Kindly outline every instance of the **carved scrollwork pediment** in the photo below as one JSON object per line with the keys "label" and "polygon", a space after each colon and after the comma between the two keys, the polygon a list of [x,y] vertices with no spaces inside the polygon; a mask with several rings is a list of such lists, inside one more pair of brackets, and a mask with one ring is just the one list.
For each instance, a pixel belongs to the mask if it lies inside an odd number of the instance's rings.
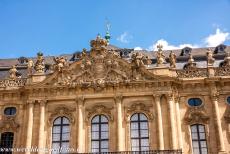
{"label": "carved scrollwork pediment", "polygon": [[207,114],[206,110],[205,110],[204,106],[201,106],[197,107],[189,107],[185,115],[184,120],[186,124],[190,125],[196,123],[202,123],[206,124],[208,123],[210,118],[209,117]]}
{"label": "carved scrollwork pediment", "polygon": [[91,42],[91,47],[90,54],[83,50],[80,60],[73,63],[67,68],[63,68],[61,72],[57,70],[49,77],[45,80],[44,80],[42,84],[47,85],[60,85],[60,86],[64,85],[74,87],[78,86],[81,87],[90,87],[96,90],[101,90],[107,86],[116,86],[119,84],[128,84],[132,82],[140,81],[153,80],[159,80],[156,76],[147,70],[144,65],[136,65],[133,68],[133,62],[129,63],[116,54],[113,54],[116,52],[109,51],[105,48],[107,45],[102,39],[97,37],[97,39]]}
{"label": "carved scrollwork pediment", "polygon": [[86,109],[87,116],[86,118],[86,122],[92,121],[91,120],[92,118],[97,115],[103,115],[107,116],[107,118],[111,121],[113,121],[114,117],[113,119],[112,109],[114,108],[109,108],[103,105],[96,105],[91,108],[89,109]]}
{"label": "carved scrollwork pediment", "polygon": [[58,117],[63,116],[67,117],[72,124],[73,122],[74,124],[75,120],[73,113],[75,111],[74,109],[70,109],[65,106],[61,106],[57,107],[54,111],[50,111],[51,113],[48,120],[48,124],[51,125],[52,125],[53,121]]}
{"label": "carved scrollwork pediment", "polygon": [[1,132],[8,131],[16,132],[18,130],[19,126],[19,125],[20,124],[16,123],[15,118],[15,116],[4,116],[2,121],[0,123],[0,130]]}
{"label": "carved scrollwork pediment", "polygon": [[134,103],[136,104],[132,104],[131,106],[126,108],[126,112],[125,121],[128,122],[130,121],[130,117],[135,113],[141,113],[145,114],[148,118],[149,121],[152,121],[154,119],[154,115],[153,114],[150,110],[150,107],[152,106],[146,106],[145,104],[141,103]]}

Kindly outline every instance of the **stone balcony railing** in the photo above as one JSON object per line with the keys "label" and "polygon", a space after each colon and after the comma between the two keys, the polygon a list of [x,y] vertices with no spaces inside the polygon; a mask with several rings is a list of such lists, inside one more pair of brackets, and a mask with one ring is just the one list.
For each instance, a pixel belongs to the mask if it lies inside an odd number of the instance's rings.
{"label": "stone balcony railing", "polygon": [[202,77],[206,77],[208,76],[208,72],[206,68],[192,68],[190,69],[178,70],[176,71],[178,79],[179,78],[193,78]]}
{"label": "stone balcony railing", "polygon": [[100,152],[96,153],[75,153],[78,154],[182,154],[182,150],[150,150],[148,151],[128,151],[112,152],[101,152],[99,153]]}
{"label": "stone balcony railing", "polygon": [[0,80],[0,88],[11,87],[23,87],[25,84],[27,79],[25,78],[20,78],[16,79],[12,80],[14,79],[6,79]]}

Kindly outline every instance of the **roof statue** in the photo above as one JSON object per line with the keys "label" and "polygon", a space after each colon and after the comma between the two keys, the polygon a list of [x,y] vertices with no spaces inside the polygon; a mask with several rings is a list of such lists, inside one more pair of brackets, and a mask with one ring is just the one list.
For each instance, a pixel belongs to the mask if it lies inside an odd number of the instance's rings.
{"label": "roof statue", "polygon": [[27,63],[27,69],[28,75],[32,75],[34,64],[32,59],[29,59]]}
{"label": "roof statue", "polygon": [[66,68],[67,64],[68,66],[67,59],[62,56],[60,57],[55,57],[54,60],[55,61],[54,68],[55,69],[59,71],[62,71],[65,66]]}
{"label": "roof statue", "polygon": [[38,73],[44,73],[45,71],[45,64],[43,54],[42,52],[38,52],[37,55],[37,60],[35,64],[34,68],[37,74]]}
{"label": "roof statue", "polygon": [[162,66],[165,61],[165,55],[163,53],[163,49],[162,51],[163,47],[161,44],[158,44],[157,47],[158,48],[157,55],[157,66]]}
{"label": "roof statue", "polygon": [[172,50],[169,55],[169,60],[171,69],[172,68],[176,68],[176,56],[174,52],[173,54]]}
{"label": "roof statue", "polygon": [[9,78],[13,80],[15,80],[17,77],[18,79],[17,74],[18,72],[15,65],[13,65],[11,69],[9,71]]}
{"label": "roof statue", "polygon": [[207,66],[213,66],[213,65],[215,61],[214,57],[213,59],[213,54],[211,49],[209,48],[208,47],[207,56]]}

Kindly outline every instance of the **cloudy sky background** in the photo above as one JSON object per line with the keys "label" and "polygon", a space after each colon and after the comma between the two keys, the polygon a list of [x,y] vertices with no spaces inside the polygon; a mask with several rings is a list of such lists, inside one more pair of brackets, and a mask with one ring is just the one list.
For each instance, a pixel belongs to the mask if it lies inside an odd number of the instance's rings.
{"label": "cloudy sky background", "polygon": [[88,0],[0,0],[0,58],[7,58],[24,56],[28,57],[35,56],[38,51],[42,51],[46,55],[58,55],[66,53],[72,53],[76,51],[80,51],[84,48],[90,49],[89,41],[95,38],[99,32],[104,37],[106,30],[106,20],[108,19],[111,25],[111,44],[119,47],[126,48],[144,49],[152,51],[156,49],[156,45],[160,43],[165,47],[162,49],[175,49],[182,48],[186,46],[197,48],[202,47],[216,46],[222,43],[230,46],[230,0],[172,0],[98,0],[96,1]]}

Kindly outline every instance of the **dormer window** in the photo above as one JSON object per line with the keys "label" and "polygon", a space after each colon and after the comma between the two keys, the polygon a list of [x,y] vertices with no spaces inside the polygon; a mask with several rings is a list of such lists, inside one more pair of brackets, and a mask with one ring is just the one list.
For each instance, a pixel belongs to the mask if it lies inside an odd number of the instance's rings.
{"label": "dormer window", "polygon": [[222,44],[221,44],[217,46],[214,51],[214,54],[220,53],[224,53],[226,48],[226,45]]}
{"label": "dormer window", "polygon": [[186,47],[182,49],[181,52],[180,56],[187,56],[191,53],[192,49],[193,48],[188,47]]}

